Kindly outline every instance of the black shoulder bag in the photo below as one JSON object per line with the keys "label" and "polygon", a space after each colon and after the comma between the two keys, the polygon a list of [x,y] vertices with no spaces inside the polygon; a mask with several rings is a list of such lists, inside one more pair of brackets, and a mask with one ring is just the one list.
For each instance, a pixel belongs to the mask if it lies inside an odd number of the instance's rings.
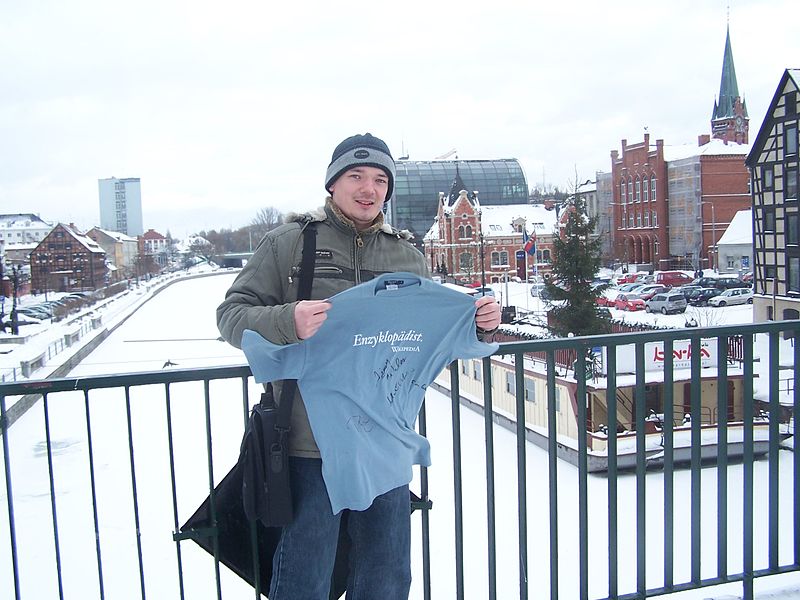
{"label": "black shoulder bag", "polygon": [[[272,559],[281,536],[281,527],[264,524],[291,521],[291,504],[288,475],[287,436],[296,381],[286,381],[282,390],[280,407],[275,408],[272,399],[272,387],[268,385],[259,405],[252,411],[242,444],[242,451],[236,464],[173,537],[175,541],[191,539],[255,588],[257,593],[265,595],[269,587],[272,571]],[[310,293],[316,244],[316,230],[313,223],[305,228],[298,299],[308,298]],[[345,527],[341,529],[331,586],[330,598],[339,598],[345,591],[348,573],[349,545]],[[251,515],[245,515],[245,506],[250,506]],[[264,473],[264,480],[258,480],[258,472]],[[255,465],[247,476],[248,464]]]}
{"label": "black shoulder bag", "polygon": [[[242,469],[242,496],[245,515],[250,520],[259,520],[264,526],[283,526],[292,521],[292,501],[288,468],[288,438],[293,401],[297,385],[297,380],[285,380],[282,386],[279,405],[275,405],[272,385],[268,383],[259,403],[252,409],[241,445],[239,461]],[[302,257],[297,300],[306,300],[310,298],[313,280],[316,243],[316,229],[310,225],[304,229]]]}

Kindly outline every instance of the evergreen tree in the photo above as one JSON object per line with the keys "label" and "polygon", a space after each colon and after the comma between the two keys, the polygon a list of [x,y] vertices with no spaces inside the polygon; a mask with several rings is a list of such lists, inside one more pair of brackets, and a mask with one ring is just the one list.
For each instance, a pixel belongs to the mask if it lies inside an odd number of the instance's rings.
{"label": "evergreen tree", "polygon": [[604,291],[604,286],[593,287],[592,282],[601,264],[601,239],[592,236],[597,220],[587,216],[585,198],[580,194],[576,185],[576,192],[566,200],[566,222],[560,235],[556,233],[553,240],[552,276],[546,283],[546,291],[554,301],[564,301],[553,304],[549,320],[551,329],[557,336],[565,336],[571,333],[576,336],[601,334],[610,332],[610,323],[606,311],[596,305],[597,297]]}

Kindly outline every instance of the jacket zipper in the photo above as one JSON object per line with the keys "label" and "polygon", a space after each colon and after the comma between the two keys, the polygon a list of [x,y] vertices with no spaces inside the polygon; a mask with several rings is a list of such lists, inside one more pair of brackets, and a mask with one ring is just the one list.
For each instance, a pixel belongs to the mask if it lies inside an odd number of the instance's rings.
{"label": "jacket zipper", "polygon": [[360,250],[364,245],[363,239],[362,239],[360,234],[356,234],[354,241],[355,248],[354,249],[354,264],[355,284],[357,285],[361,283],[361,276],[359,264],[360,264]]}

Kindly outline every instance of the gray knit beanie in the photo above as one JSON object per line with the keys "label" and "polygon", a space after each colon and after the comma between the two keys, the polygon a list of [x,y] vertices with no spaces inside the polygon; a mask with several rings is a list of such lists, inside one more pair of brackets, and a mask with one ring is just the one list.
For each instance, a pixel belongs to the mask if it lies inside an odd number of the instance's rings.
{"label": "gray knit beanie", "polygon": [[388,188],[386,197],[384,201],[388,200],[392,197],[395,174],[395,163],[388,146],[380,139],[368,133],[362,135],[356,135],[349,137],[340,143],[334,150],[331,161],[327,169],[325,188],[329,192],[332,184],[347,170],[360,165],[374,167],[384,170],[388,177]]}

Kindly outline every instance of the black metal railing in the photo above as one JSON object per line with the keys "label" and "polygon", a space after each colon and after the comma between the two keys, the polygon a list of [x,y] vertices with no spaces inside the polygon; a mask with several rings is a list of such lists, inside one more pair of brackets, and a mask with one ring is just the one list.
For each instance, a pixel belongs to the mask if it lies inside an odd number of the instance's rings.
{"label": "black metal railing", "polygon": [[[431,477],[425,468],[414,483],[422,499],[415,523],[418,538],[412,598],[644,598],[729,583],[740,585],[744,599],[752,599],[755,578],[800,570],[800,461],[782,447],[798,416],[797,388],[781,382],[780,373],[799,378],[800,349],[781,339],[782,333],[800,331],[797,321],[534,341],[503,344],[495,355],[482,360],[481,398],[470,398],[455,362],[440,389],[449,388],[449,403],[428,399],[418,421],[421,434],[440,436],[442,410],[451,416],[445,439],[453,445],[449,458],[436,453]],[[5,514],[0,520],[0,590],[2,598],[100,598],[124,596],[163,598],[243,597],[253,592],[195,544],[180,532],[183,523],[235,462],[247,413],[260,392],[245,366],[0,383],[0,432],[2,436]],[[710,425],[700,409],[709,378],[698,351],[692,352],[688,385],[690,423],[682,430],[669,418],[662,419],[658,455],[649,446],[645,356],[646,344],[664,344],[662,414],[675,414],[674,343],[688,339],[696,351],[705,339],[714,339],[717,349],[715,446],[710,456],[704,449]],[[608,403],[602,451],[592,446],[598,435],[587,412],[589,396],[602,387],[613,400],[619,385],[616,347],[633,351],[636,370],[625,418],[634,418],[629,433],[617,435],[619,417],[616,401]],[[544,353],[545,367],[538,373],[547,389],[544,451],[530,441],[538,432],[526,419],[525,379],[531,376],[525,353]],[[496,370],[511,368],[516,382],[513,409],[500,407]],[[743,386],[742,416],[734,423],[729,418],[728,382],[734,378]],[[35,394],[42,398],[11,426],[7,415],[11,406]],[[606,347],[606,377],[593,372],[588,352]],[[478,414],[463,407],[472,406],[483,414],[481,439],[462,437]],[[741,338],[742,368],[725,360],[733,336]],[[574,418],[556,396],[559,385],[573,389]],[[690,438],[685,468],[678,467],[677,434]],[[755,371],[767,379],[765,401],[754,402]],[[568,351],[576,357],[570,373],[557,368],[556,355]],[[625,444],[635,447],[634,463],[621,463]],[[608,462],[600,474],[593,473],[589,463],[599,457]],[[575,439],[558,432],[574,421]],[[755,349],[764,347],[760,366],[754,369]],[[464,457],[473,451],[483,456],[483,465]],[[768,429],[767,439],[756,439],[757,426]],[[479,480],[480,493],[464,482]]]}

